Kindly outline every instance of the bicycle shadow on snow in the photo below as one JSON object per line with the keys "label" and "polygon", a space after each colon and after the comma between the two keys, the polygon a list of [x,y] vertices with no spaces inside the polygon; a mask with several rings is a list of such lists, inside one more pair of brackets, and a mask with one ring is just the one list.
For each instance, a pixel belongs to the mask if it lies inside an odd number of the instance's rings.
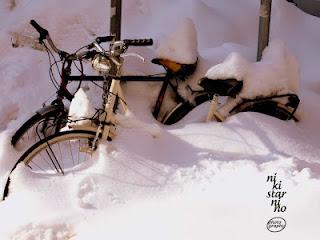
{"label": "bicycle shadow on snow", "polygon": [[[305,168],[309,168],[311,170],[313,177],[320,177],[320,165],[319,156],[320,154],[319,145],[313,141],[298,123],[291,121],[281,121],[275,118],[257,113],[241,113],[241,121],[238,123],[232,123],[228,124],[229,128],[240,136],[239,129],[244,129],[250,131],[256,135],[270,152],[270,156],[266,155],[265,160],[266,162],[275,160],[292,159],[295,166],[296,170],[300,171]],[[242,141],[250,142],[245,137]]]}
{"label": "bicycle shadow on snow", "polygon": [[251,148],[256,146],[244,141],[235,141],[226,136],[218,135],[214,133],[214,127],[212,132],[200,132],[189,134],[187,133],[179,136],[162,128],[154,138],[148,131],[130,128],[122,128],[112,144],[117,151],[127,154],[127,158],[130,158],[130,162],[139,162],[140,165],[162,166],[166,167],[167,166],[173,169],[192,167],[198,165],[200,161],[205,160],[229,161],[244,160],[253,160],[257,162],[265,162],[275,160],[271,155],[262,159],[261,154],[254,154],[238,152],[230,152],[212,148],[205,146],[196,146],[183,139],[196,136],[204,141],[212,138],[214,142],[223,141],[232,142],[233,145],[244,144]]}

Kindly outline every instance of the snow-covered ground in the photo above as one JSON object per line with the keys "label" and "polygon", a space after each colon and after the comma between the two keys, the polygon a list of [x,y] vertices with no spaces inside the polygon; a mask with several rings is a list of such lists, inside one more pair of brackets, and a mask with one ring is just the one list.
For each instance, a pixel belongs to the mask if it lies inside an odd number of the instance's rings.
{"label": "snow-covered ground", "polygon": [[[32,173],[25,166],[18,166],[13,175],[10,196],[0,204],[0,239],[193,239],[318,239],[320,234],[320,141],[319,114],[320,90],[319,63],[320,19],[306,14],[284,0],[273,1],[271,38],[284,42],[290,54],[295,55],[300,67],[299,95],[301,102],[298,111],[300,122],[284,122],[271,117],[255,113],[241,113],[228,118],[225,123],[204,122],[209,104],[202,104],[175,125],[165,127],[154,120],[150,110],[159,90],[159,84],[132,83],[126,84],[125,90],[132,113],[118,130],[114,141],[100,144],[92,160],[79,170],[62,177],[45,178]],[[48,65],[46,53],[27,47],[11,48],[11,37],[17,33],[36,38],[37,34],[29,24],[30,19],[35,19],[50,31],[51,36],[59,47],[71,52],[92,41],[94,37],[108,33],[109,2],[104,0],[76,1],[2,0],[0,4],[0,132],[0,191],[2,191],[8,174],[15,162],[21,154],[10,145],[10,137],[17,127],[49,98],[55,91],[48,77]],[[260,65],[254,65],[257,45],[259,0],[221,0],[217,1],[203,0],[123,0],[123,38],[152,37],[155,41],[154,47],[130,49],[145,56],[147,64],[128,59],[126,71],[134,73],[161,73],[161,68],[148,63],[169,36],[185,34],[183,30],[176,30],[182,24],[193,25],[196,31],[199,62],[197,70],[188,81],[193,87],[209,68],[224,61],[232,52],[236,52],[252,64],[251,70]],[[285,212],[275,212],[268,194],[274,185],[266,179],[276,173],[281,185],[280,192],[286,192],[280,200],[281,205],[286,207]],[[283,217],[288,225],[283,231],[276,233],[269,232],[265,226],[272,217]],[[93,86],[89,84],[87,93],[93,105],[99,103],[100,98]],[[186,55],[187,59],[194,59],[194,54]],[[296,76],[296,72],[289,71],[288,75]],[[191,38],[195,34],[187,31]],[[196,45],[180,44],[188,47]]]}

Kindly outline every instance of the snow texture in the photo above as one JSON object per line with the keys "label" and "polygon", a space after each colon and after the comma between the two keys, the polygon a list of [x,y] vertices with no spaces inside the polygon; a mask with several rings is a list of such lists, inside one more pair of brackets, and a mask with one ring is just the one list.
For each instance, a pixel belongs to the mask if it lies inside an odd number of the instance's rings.
{"label": "snow texture", "polygon": [[233,78],[243,82],[243,89],[240,94],[241,98],[253,99],[257,97],[264,97],[278,95],[276,94],[298,93],[300,76],[298,63],[296,58],[288,49],[283,42],[278,40],[276,41],[272,41],[268,47],[264,50],[262,60],[259,62],[248,63],[250,62],[238,53],[231,53],[223,63],[216,65],[208,70],[205,76],[212,80],[219,79],[224,79]]}
{"label": "snow texture", "polygon": [[177,30],[170,34],[166,39],[161,41],[159,46],[156,52],[156,58],[168,59],[175,62],[183,64],[192,64],[196,62],[198,57],[197,42],[197,34],[194,23],[191,19],[187,18],[177,27]]}
{"label": "snow texture", "polygon": [[[320,233],[319,225],[320,199],[320,115],[319,111],[320,93],[319,65],[320,19],[306,14],[285,0],[273,1],[270,46],[264,51],[262,62],[255,62],[258,31],[259,0],[221,0],[217,1],[201,0],[133,0],[123,1],[122,38],[152,38],[161,44],[146,48],[130,48],[128,52],[136,52],[146,57],[146,64],[129,58],[125,58],[125,71],[134,74],[149,74],[162,72],[162,68],[149,63],[152,58],[161,56],[185,63],[191,63],[198,57],[197,71],[185,81],[195,89],[199,89],[198,82],[213,65],[211,71],[219,77],[233,77],[246,81],[241,97],[251,97],[278,92],[299,92],[301,103],[298,109],[300,122],[286,122],[258,113],[242,113],[232,116],[222,123],[205,121],[210,103],[205,103],[197,107],[178,123],[168,127],[160,124],[153,118],[151,111],[160,88],[161,83],[127,83],[123,86],[130,113],[120,117],[113,142],[101,142],[91,159],[64,176],[45,176],[36,174],[20,163],[12,174],[9,197],[0,204],[0,239],[43,239],[47,240],[68,239],[151,239],[186,240],[203,239],[259,239],[318,240]],[[89,43],[96,37],[108,34],[109,3],[104,0],[54,0],[2,0],[0,6],[0,189],[4,188],[5,182],[10,171],[23,152],[11,147],[10,140],[15,130],[44,103],[49,103],[56,91],[49,79],[47,56],[45,52],[35,50],[33,44],[38,35],[28,22],[34,18],[44,27],[48,29],[53,40],[61,49],[72,52]],[[83,107],[71,106],[71,113],[85,114],[101,106],[101,88],[86,82],[82,87],[86,90],[77,94],[76,99]],[[285,212],[274,212],[267,194],[273,187],[266,177],[276,174],[282,182],[282,190],[287,193],[280,202],[288,208]],[[287,222],[286,228],[278,233],[270,233],[265,226],[272,217],[283,217]],[[162,112],[174,107],[172,95],[169,91]],[[13,33],[18,34],[21,45],[17,48],[10,47]],[[90,64],[84,63],[85,74],[93,74]]]}
{"label": "snow texture", "polygon": [[[69,112],[69,116],[70,120],[76,121],[75,124],[82,125],[86,124],[90,121],[84,119],[92,118],[95,113],[95,110],[91,104],[89,99],[88,98],[88,97],[82,88],[80,88],[76,93],[73,98],[70,105]],[[83,119],[83,121],[78,121],[76,120]]]}

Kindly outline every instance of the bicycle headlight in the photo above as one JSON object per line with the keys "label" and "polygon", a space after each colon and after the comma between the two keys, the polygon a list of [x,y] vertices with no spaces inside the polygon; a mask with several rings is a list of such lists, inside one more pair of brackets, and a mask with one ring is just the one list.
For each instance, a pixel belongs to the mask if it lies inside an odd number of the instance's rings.
{"label": "bicycle headlight", "polygon": [[102,73],[109,73],[110,69],[111,69],[111,65],[110,60],[106,57],[99,54],[97,54],[92,61],[92,67],[96,70]]}

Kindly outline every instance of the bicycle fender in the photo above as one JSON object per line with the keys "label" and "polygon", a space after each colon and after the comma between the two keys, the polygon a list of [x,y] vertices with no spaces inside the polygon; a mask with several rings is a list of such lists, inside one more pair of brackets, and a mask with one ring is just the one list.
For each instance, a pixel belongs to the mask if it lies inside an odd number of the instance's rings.
{"label": "bicycle fender", "polygon": [[51,106],[46,106],[36,111],[36,114],[40,114],[38,115],[43,116],[51,112],[65,112],[65,109],[63,107],[55,105],[49,105]]}

